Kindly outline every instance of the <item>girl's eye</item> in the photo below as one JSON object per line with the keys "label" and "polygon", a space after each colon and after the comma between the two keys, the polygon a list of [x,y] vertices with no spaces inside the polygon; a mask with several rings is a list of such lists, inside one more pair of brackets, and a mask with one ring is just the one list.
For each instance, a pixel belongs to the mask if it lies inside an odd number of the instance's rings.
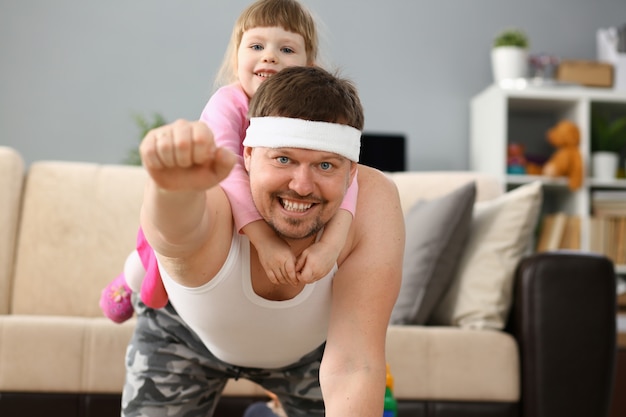
{"label": "girl's eye", "polygon": [[325,171],[330,170],[332,168],[332,164],[328,162],[323,162],[320,164],[320,168]]}
{"label": "girl's eye", "polygon": [[262,49],[264,48],[260,45],[256,44],[251,46],[251,49],[258,51],[264,50]]}
{"label": "girl's eye", "polygon": [[276,160],[281,164],[286,164],[290,161],[288,157],[284,156],[281,156],[276,158]]}
{"label": "girl's eye", "polygon": [[295,51],[291,48],[287,47],[283,47],[281,50],[283,53],[288,54],[293,54],[294,52]]}

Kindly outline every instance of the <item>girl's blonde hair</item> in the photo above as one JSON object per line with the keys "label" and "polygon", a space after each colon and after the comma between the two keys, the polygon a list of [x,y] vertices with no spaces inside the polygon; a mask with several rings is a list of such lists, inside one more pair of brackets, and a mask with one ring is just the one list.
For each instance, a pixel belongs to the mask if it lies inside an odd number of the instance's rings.
{"label": "girl's blonde hair", "polygon": [[308,65],[314,65],[317,59],[319,44],[318,35],[315,21],[310,11],[296,0],[257,0],[243,11],[235,23],[225,57],[216,77],[215,86],[217,87],[232,83],[237,81],[237,53],[243,34],[247,30],[258,27],[281,27],[288,31],[300,34],[304,39]]}

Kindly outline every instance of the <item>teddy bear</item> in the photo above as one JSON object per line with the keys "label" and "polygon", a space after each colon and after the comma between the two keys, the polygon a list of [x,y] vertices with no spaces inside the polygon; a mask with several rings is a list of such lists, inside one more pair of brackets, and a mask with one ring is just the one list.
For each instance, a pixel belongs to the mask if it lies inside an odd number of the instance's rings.
{"label": "teddy bear", "polygon": [[563,120],[547,131],[546,137],[549,143],[557,149],[543,166],[543,174],[552,177],[568,176],[568,183],[569,189],[573,191],[577,189],[582,185],[583,177],[583,168],[582,157],[579,150],[580,134],[579,128],[572,122],[568,120]]}

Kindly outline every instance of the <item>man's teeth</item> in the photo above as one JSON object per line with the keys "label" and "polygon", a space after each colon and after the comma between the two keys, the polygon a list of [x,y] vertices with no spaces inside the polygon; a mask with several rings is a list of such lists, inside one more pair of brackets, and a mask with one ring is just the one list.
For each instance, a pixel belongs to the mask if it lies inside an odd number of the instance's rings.
{"label": "man's teeth", "polygon": [[311,203],[306,203],[308,204],[293,202],[294,201],[283,200],[283,206],[286,210],[291,211],[303,212],[309,209],[312,205]]}

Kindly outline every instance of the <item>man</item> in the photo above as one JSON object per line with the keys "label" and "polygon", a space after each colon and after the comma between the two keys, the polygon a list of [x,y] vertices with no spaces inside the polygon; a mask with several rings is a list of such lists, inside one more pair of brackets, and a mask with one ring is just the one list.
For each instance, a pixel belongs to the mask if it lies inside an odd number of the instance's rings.
{"label": "man", "polygon": [[[385,386],[385,340],[388,321],[399,290],[404,242],[404,225],[397,192],[391,181],[378,171],[359,165],[359,193],[356,214],[343,250],[332,273],[314,283],[272,284],[264,273],[255,250],[244,235],[236,233],[228,199],[218,184],[235,164],[235,155],[215,146],[211,131],[201,122],[179,121],[149,132],[139,149],[149,177],[141,213],[141,225],[159,260],[159,266],[171,303],[165,309],[151,310],[137,302],[138,323],[127,353],[127,380],[123,397],[124,416],[204,416],[211,415],[228,378],[248,378],[278,395],[288,416],[375,417],[382,415]],[[351,84],[315,67],[289,67],[263,82],[250,104],[251,123],[244,144],[244,158],[255,205],[265,220],[290,246],[297,257],[323,233],[323,228],[339,208],[346,190],[356,174],[363,114],[358,95]]]}

